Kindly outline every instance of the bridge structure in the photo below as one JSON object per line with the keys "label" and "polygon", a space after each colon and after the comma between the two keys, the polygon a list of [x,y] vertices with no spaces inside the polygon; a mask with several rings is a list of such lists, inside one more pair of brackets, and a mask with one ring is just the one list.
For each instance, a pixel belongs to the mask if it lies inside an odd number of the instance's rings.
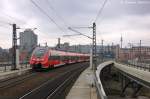
{"label": "bridge structure", "polygon": [[[113,71],[112,67],[113,69],[114,67],[117,72],[117,76],[119,81],[120,81],[120,85],[121,89],[118,97],[120,97],[121,98],[117,98],[118,99],[122,99],[121,97],[124,97],[126,92],[127,88],[133,86],[134,92],[133,90],[132,97],[136,97],[138,93],[142,88],[143,87],[148,88],[149,90],[150,86],[150,73],[149,69],[150,67],[144,68],[144,69],[140,67],[144,67],[142,66],[138,66],[138,67],[133,65],[129,65],[127,64],[121,63],[114,61],[105,61],[98,65],[96,72],[95,83],[97,89],[98,95],[99,98],[102,99],[116,99],[116,96],[117,95],[113,96],[109,94],[108,96],[106,91],[108,91],[104,88],[103,81],[104,83],[103,79],[104,73],[105,75],[105,77],[111,73],[109,72],[113,72]],[[129,99],[127,98],[122,98],[125,99]]]}

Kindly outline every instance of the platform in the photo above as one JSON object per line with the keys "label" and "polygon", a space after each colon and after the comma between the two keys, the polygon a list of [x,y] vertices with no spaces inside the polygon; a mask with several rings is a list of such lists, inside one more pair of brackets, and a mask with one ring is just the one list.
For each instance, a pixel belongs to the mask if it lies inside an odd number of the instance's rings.
{"label": "platform", "polygon": [[73,86],[66,98],[67,99],[97,99],[97,96],[96,89],[94,86],[93,88],[91,84],[92,82],[92,75],[91,77],[92,72],[89,67],[88,69],[87,67],[87,69],[83,71]]}
{"label": "platform", "polygon": [[21,68],[17,70],[9,71],[4,72],[0,72],[0,80],[11,78],[24,74],[31,71],[31,68],[29,67],[25,68]]}

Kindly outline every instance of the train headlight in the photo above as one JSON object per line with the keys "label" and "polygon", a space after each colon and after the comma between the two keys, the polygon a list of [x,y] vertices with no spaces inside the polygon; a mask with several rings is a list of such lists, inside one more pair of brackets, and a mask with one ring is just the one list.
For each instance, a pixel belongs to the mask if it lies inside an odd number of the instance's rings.
{"label": "train headlight", "polygon": [[35,61],[35,59],[31,59],[34,61]]}

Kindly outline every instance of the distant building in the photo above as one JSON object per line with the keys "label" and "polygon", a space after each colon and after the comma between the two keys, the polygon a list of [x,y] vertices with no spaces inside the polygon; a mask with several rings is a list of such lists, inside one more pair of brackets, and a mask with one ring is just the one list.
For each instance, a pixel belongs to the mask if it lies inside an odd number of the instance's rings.
{"label": "distant building", "polygon": [[20,57],[21,61],[24,60],[22,61],[27,60],[28,60],[32,52],[37,45],[38,39],[37,35],[30,29],[26,29],[25,31],[20,33]]}
{"label": "distant building", "polygon": [[65,51],[69,51],[70,46],[68,42],[63,43],[65,44],[57,44],[55,48],[57,50]]}
{"label": "distant building", "polygon": [[20,50],[26,50],[28,52],[32,51],[37,45],[37,35],[30,29],[26,29],[25,31],[20,33]]}
{"label": "distant building", "polygon": [[[65,43],[63,44],[59,44],[59,48],[58,49],[58,44],[55,48],[56,50],[60,50],[64,51],[73,52],[81,53],[85,53],[89,54],[91,49],[92,49],[92,45],[69,45],[69,43]],[[101,57],[114,58],[116,57],[117,50],[119,46],[118,45],[104,46],[102,47],[101,45],[97,45],[97,56]]]}
{"label": "distant building", "polygon": [[139,61],[150,61],[150,47],[148,46],[143,46],[139,47],[141,46],[135,46],[137,47],[127,48],[123,48],[121,49],[120,47],[119,52],[118,54],[120,55],[117,55],[120,61],[136,60]]}
{"label": "distant building", "polygon": [[11,60],[11,56],[8,49],[2,49],[0,46],[0,62],[10,62]]}
{"label": "distant building", "polygon": [[91,46],[89,45],[71,45],[67,42],[63,43],[65,44],[59,44],[59,48],[57,44],[55,48],[57,50],[58,50],[70,52],[74,52],[83,53],[90,53],[90,50]]}

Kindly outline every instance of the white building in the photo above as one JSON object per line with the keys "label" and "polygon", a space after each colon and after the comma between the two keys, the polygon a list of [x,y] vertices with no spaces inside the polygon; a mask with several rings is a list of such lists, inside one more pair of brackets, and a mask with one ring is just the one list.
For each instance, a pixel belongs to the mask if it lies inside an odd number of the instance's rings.
{"label": "white building", "polygon": [[37,35],[30,29],[26,29],[25,31],[20,33],[20,49],[21,51],[26,50],[24,51],[31,52],[37,45]]}

